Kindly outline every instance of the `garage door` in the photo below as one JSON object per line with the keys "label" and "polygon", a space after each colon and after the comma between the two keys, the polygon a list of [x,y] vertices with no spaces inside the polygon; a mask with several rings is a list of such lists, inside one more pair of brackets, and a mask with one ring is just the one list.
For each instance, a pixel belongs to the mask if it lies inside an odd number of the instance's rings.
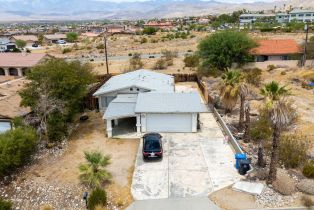
{"label": "garage door", "polygon": [[147,132],[192,132],[192,114],[147,114],[146,118],[147,118],[146,124]]}

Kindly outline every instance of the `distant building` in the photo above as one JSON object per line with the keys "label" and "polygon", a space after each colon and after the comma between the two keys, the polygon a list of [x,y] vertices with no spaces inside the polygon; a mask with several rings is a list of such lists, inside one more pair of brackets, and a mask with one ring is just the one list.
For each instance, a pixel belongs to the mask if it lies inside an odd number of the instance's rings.
{"label": "distant building", "polygon": [[6,38],[0,38],[0,52],[6,52],[14,50],[16,47],[15,43],[11,42],[10,39]]}
{"label": "distant building", "polygon": [[292,10],[289,15],[289,22],[293,21],[291,20],[296,20],[300,22],[306,22],[306,21],[310,22],[314,22],[314,10],[306,10],[294,9],[296,10]]}
{"label": "distant building", "polygon": [[302,49],[298,43],[294,40],[290,39],[285,39],[281,40],[262,40],[258,41],[258,47],[252,49],[251,54],[254,55],[256,63],[257,62],[271,61],[280,60],[290,60],[292,55],[293,56],[300,55],[302,54]]}
{"label": "distant building", "polygon": [[276,21],[279,23],[288,23],[290,18],[290,15],[287,13],[277,13],[276,16]]}
{"label": "distant building", "polygon": [[14,35],[16,36],[12,36],[10,39],[11,41],[15,43],[18,40],[22,40],[26,42],[26,47],[30,47],[34,44],[38,44],[38,37],[37,37],[33,35]]}
{"label": "distant building", "polygon": [[242,26],[247,24],[251,24],[258,21],[259,22],[268,22],[270,20],[274,20],[276,19],[276,15],[274,14],[244,14],[240,15],[240,25]]}
{"label": "distant building", "polygon": [[59,41],[62,40],[66,40],[66,35],[64,34],[53,34],[49,35],[44,35],[44,42],[48,44],[55,44]]}
{"label": "distant building", "polygon": [[0,78],[3,77],[13,76],[14,77],[21,77],[25,76],[26,72],[30,70],[30,68],[45,60],[49,56],[45,54],[20,53],[0,53]]}

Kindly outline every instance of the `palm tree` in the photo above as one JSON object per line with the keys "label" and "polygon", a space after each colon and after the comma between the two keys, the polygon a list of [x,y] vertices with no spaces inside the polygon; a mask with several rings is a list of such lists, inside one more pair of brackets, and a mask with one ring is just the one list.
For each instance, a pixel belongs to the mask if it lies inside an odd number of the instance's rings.
{"label": "palm tree", "polygon": [[110,156],[104,156],[101,152],[95,151],[91,152],[84,152],[87,163],[81,164],[79,166],[80,173],[79,177],[82,183],[89,185],[89,186],[94,188],[96,187],[100,187],[103,182],[106,181],[110,180],[112,176],[105,168],[110,164]]}
{"label": "palm tree", "polygon": [[235,106],[237,102],[239,94],[239,87],[240,77],[241,75],[239,71],[231,70],[222,75],[222,86],[220,92],[220,94],[222,98],[222,104],[224,105],[226,114],[227,113],[230,113]]}
{"label": "palm tree", "polygon": [[291,114],[291,108],[288,103],[285,99],[285,95],[286,96],[290,94],[289,90],[284,86],[280,87],[279,83],[273,81],[263,86],[261,90],[261,94],[265,96],[265,102],[266,108],[272,127],[273,131],[272,138],[272,145],[271,160],[269,174],[267,181],[268,184],[272,184],[276,180],[278,160],[279,158],[279,149],[281,132],[283,128],[290,124],[293,118]]}

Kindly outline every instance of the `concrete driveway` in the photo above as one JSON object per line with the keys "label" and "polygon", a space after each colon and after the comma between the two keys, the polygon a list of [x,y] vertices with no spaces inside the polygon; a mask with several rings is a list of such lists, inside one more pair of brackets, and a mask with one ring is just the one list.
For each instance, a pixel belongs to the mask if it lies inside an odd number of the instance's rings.
{"label": "concrete driveway", "polygon": [[197,133],[185,133],[163,134],[163,138],[164,156],[162,161],[150,162],[144,162],[141,155],[142,141],[139,147],[132,183],[131,191],[135,200],[159,199],[168,198],[196,197],[206,196],[210,193],[227,186],[239,180],[241,176],[239,175],[234,167],[234,153],[229,144],[224,141],[224,136],[219,127],[215,119],[211,113],[205,113],[200,115],[201,127],[201,131]]}

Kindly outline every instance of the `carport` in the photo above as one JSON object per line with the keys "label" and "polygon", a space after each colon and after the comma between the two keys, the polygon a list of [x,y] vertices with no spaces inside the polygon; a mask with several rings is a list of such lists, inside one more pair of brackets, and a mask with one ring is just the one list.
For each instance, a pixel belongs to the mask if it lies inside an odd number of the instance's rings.
{"label": "carport", "polygon": [[136,115],[134,111],[137,99],[137,95],[131,94],[122,94],[117,96],[109,105],[104,115],[103,119],[105,119],[107,123],[107,133],[108,137],[111,137],[116,134],[126,133],[129,132],[129,133],[140,132],[140,123],[137,123],[140,121],[140,117]]}

